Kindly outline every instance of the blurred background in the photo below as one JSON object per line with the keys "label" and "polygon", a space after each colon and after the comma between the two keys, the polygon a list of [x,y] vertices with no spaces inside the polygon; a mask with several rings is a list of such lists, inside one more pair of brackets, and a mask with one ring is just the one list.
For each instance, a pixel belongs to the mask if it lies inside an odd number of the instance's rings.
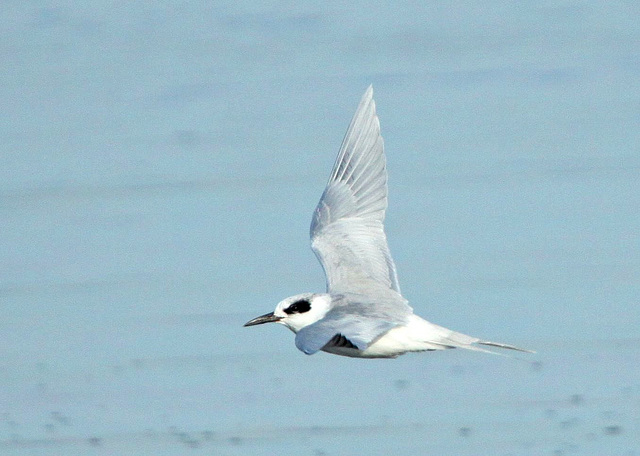
{"label": "blurred background", "polygon": [[[0,19],[0,310],[0,453],[9,455],[152,454],[296,455],[421,454],[458,455],[640,455],[640,33],[636,2],[554,1],[528,2],[254,2],[84,2],[44,0],[2,3]],[[287,295],[324,289],[324,275],[309,247],[308,226],[350,119],[365,88],[372,83],[388,157],[390,200],[386,227],[403,291],[417,313],[434,322],[471,335],[537,350],[538,354],[506,357],[458,351],[406,355],[395,360],[358,360],[324,354],[306,356],[295,348],[292,334],[278,325],[242,328],[248,319],[270,311]]]}

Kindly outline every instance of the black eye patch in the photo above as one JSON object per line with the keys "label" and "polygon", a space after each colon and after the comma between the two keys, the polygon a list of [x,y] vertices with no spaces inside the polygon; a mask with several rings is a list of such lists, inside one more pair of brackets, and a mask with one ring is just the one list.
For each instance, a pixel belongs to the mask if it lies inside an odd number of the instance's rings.
{"label": "black eye patch", "polygon": [[311,306],[309,301],[305,300],[300,300],[295,302],[285,309],[283,311],[289,315],[296,313],[304,313],[308,311],[309,311]]}

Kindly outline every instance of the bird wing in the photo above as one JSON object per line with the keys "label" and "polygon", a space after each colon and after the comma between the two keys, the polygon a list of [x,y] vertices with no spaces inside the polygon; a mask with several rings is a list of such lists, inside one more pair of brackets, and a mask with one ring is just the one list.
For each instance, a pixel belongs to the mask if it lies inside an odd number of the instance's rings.
{"label": "bird wing", "polygon": [[372,86],[368,87],[361,100],[344,138],[329,180],[321,198],[314,212],[310,231],[312,248],[324,268],[327,281],[327,291],[333,293],[349,292],[370,294],[377,289],[393,290],[401,295],[395,266],[389,250],[383,224],[387,205],[387,176],[383,142],[378,118],[376,114]]}
{"label": "bird wing", "polygon": [[295,343],[298,349],[307,354],[312,354],[321,349],[335,338],[344,339],[360,350],[364,350],[381,336],[396,326],[406,324],[412,312],[405,299],[393,292],[373,298],[360,295],[349,294],[343,295],[332,295],[333,301],[333,306],[325,316],[316,322],[301,329],[296,335]]}
{"label": "bird wing", "polygon": [[365,350],[371,342],[397,325],[382,320],[364,319],[358,319],[354,314],[338,320],[332,319],[323,319],[311,325],[305,327],[297,333],[295,340],[296,347],[306,354],[313,354],[324,347],[336,336],[341,336],[345,338],[359,350]]}

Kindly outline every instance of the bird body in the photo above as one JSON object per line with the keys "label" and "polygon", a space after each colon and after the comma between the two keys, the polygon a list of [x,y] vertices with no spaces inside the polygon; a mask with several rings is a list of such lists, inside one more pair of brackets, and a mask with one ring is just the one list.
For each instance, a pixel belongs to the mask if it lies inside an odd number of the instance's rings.
{"label": "bird body", "polygon": [[447,329],[427,321],[415,314],[401,293],[395,266],[388,247],[384,226],[384,219],[387,206],[387,174],[383,143],[371,85],[363,96],[347,131],[326,187],[313,215],[310,231],[312,249],[323,266],[327,281],[327,293],[305,293],[286,298],[277,305],[275,311],[250,320],[245,327],[274,321],[283,324],[296,333],[295,345],[306,354],[312,354],[320,350],[337,355],[364,358],[393,358],[408,352],[463,348],[481,351],[490,351],[478,345],[491,346],[529,352],[514,346],[486,341]]}

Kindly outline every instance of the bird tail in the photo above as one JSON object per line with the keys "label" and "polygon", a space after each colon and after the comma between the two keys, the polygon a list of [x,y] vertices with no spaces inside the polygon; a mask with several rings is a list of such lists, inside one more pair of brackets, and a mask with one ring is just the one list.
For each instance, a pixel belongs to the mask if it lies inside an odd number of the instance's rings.
{"label": "bird tail", "polygon": [[477,344],[482,345],[501,348],[506,349],[518,351],[526,353],[535,353],[535,351],[518,347],[512,345],[501,343],[494,342],[488,341],[480,340],[476,342]]}
{"label": "bird tail", "polygon": [[483,347],[494,347],[528,353],[536,353],[533,351],[507,344],[488,341],[484,340],[451,330],[441,326],[434,324],[416,316],[409,326],[416,325],[416,332],[420,333],[424,339],[425,345],[432,349],[438,350],[454,348],[459,348],[496,354],[503,354]]}

